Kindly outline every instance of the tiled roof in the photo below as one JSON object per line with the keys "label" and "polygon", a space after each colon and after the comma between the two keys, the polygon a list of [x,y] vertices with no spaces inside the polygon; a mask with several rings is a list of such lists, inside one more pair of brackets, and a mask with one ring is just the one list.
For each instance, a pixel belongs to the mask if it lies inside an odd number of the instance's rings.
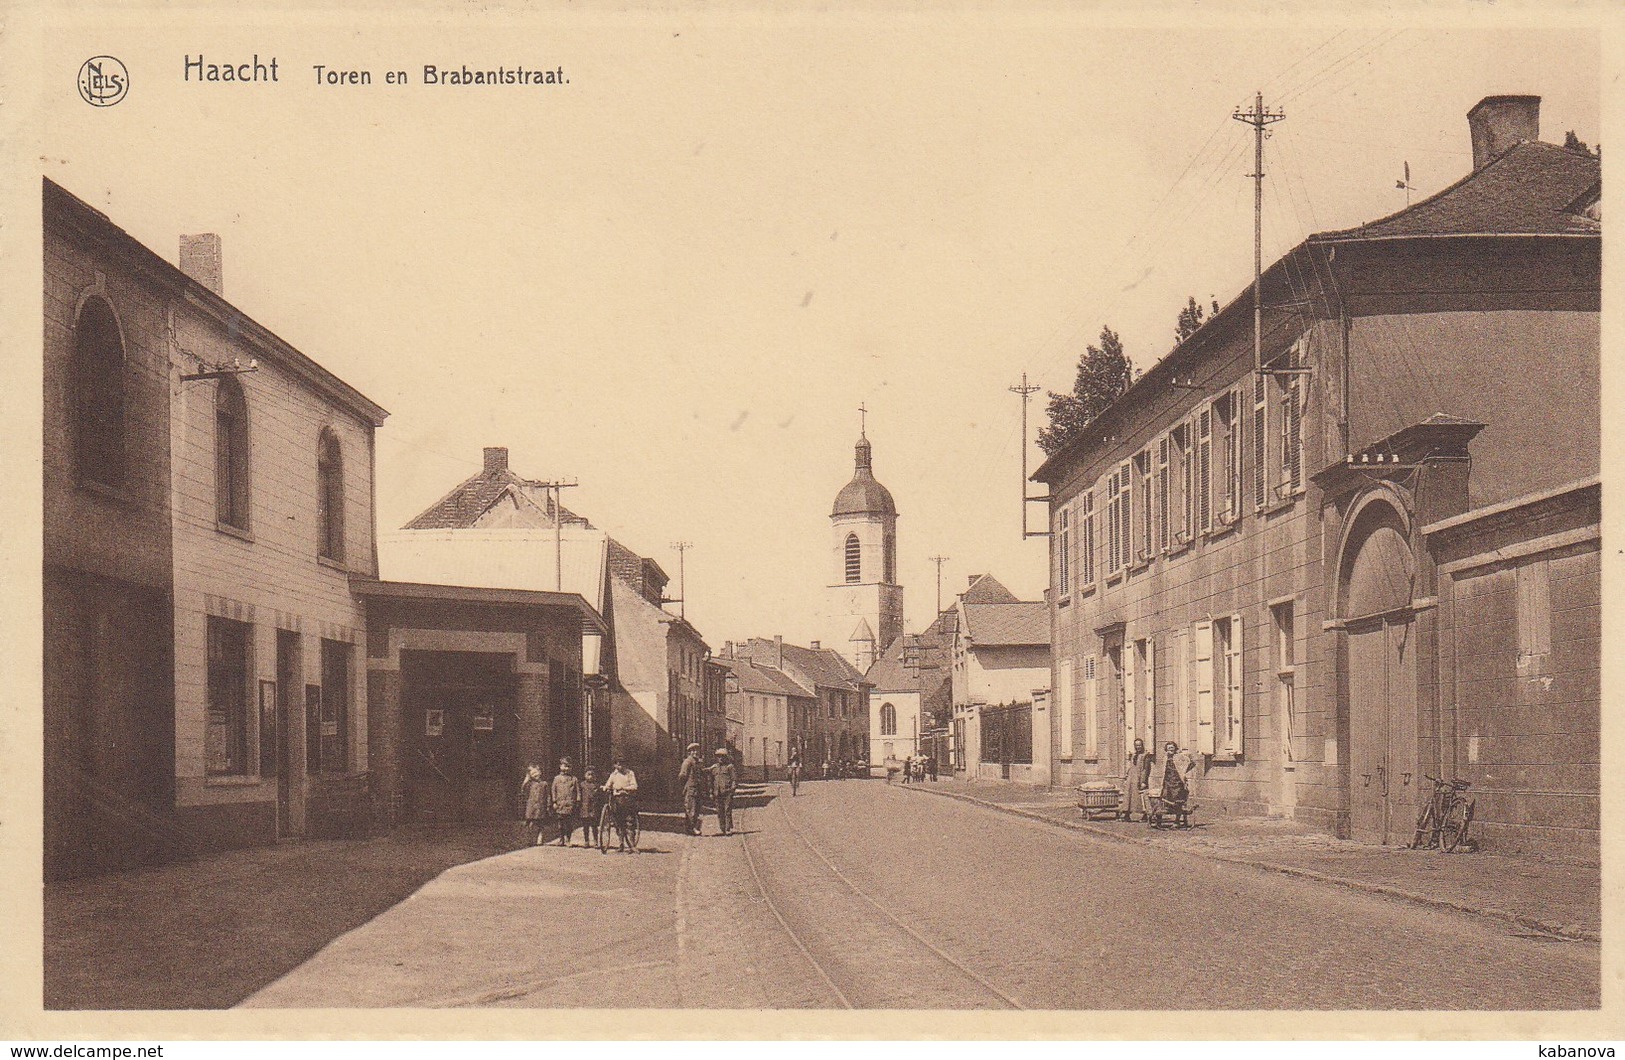
{"label": "tiled roof", "polygon": [[967,634],[973,645],[979,647],[1002,646],[1047,645],[1051,642],[1048,607],[1041,601],[993,604],[966,604],[963,609],[967,626]]}
{"label": "tiled roof", "polygon": [[819,685],[856,690],[863,681],[863,676],[837,652],[829,649],[811,649],[785,643],[783,647],[783,656],[787,664],[800,670]]}
{"label": "tiled roof", "polygon": [[960,597],[965,604],[1001,604],[1018,603],[1019,599],[991,575],[985,574],[977,577]]}
{"label": "tiled roof", "polygon": [[803,698],[815,698],[815,692],[803,687],[775,668],[754,663],[744,659],[721,658],[713,660],[732,671],[738,678],[741,691],[792,696]]}
{"label": "tiled roof", "polygon": [[[470,528],[505,495],[512,489],[517,502],[534,504],[541,519],[551,526],[550,507],[543,490],[509,470],[484,471],[467,479],[405,525],[405,530]],[[588,520],[560,506],[565,525],[591,526]]]}
{"label": "tiled roof", "polygon": [[[948,636],[946,631],[951,628],[952,612],[944,612],[922,634],[898,637],[871,666],[865,675],[865,680],[874,685],[877,690],[892,691],[928,691],[949,679]],[[914,665],[910,665],[905,654],[913,656]]]}
{"label": "tiled roof", "polygon": [[1589,200],[1589,192],[1600,184],[1600,159],[1548,143],[1529,141],[1515,146],[1442,191],[1395,214],[1350,229],[1321,233],[1311,238],[1315,241],[1457,235],[1523,235],[1588,234],[1600,232],[1600,222],[1572,208]]}

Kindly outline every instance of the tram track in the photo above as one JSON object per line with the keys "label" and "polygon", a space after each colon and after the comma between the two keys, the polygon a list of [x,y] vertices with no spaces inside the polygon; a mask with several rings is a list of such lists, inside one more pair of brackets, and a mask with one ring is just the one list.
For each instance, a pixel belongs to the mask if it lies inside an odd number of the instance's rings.
{"label": "tram track", "polygon": [[[787,906],[775,900],[768,877],[779,874],[781,887],[796,870],[783,858],[774,872],[764,873],[749,835],[740,835],[745,858],[758,892],[785,934],[843,1008],[923,1007],[922,997],[928,999],[930,1007],[998,1007],[1020,1010],[1027,1007],[913,927],[862,887],[813,842],[778,797],[758,812],[776,812],[793,844],[811,855],[814,873],[838,883],[841,891],[882,919],[868,917],[866,946],[851,948],[871,954],[869,959],[855,962],[851,953],[829,947],[827,922],[837,919],[829,908],[819,908],[820,916],[810,916],[808,884],[817,884],[803,871],[798,896],[804,911],[786,913]],[[943,997],[958,995],[959,1004],[944,1006]],[[872,973],[865,978],[854,974],[853,964]],[[872,1003],[852,1000],[867,993],[875,998]],[[920,966],[923,962],[936,966],[936,974]],[[807,917],[800,930],[791,921]],[[953,982],[944,981],[943,970]],[[824,950],[822,959],[813,951]]]}

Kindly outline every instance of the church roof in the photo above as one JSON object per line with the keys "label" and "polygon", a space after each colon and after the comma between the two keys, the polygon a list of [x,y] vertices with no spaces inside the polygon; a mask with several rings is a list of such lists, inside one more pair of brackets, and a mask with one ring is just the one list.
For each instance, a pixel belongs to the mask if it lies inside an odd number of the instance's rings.
{"label": "church roof", "polygon": [[866,641],[873,643],[876,639],[875,634],[865,618],[860,617],[859,621],[848,641]]}
{"label": "church roof", "polygon": [[881,514],[895,516],[897,512],[892,496],[887,488],[874,478],[871,465],[872,457],[871,447],[866,437],[861,436],[856,446],[854,477],[838,492],[830,517],[857,514]]}

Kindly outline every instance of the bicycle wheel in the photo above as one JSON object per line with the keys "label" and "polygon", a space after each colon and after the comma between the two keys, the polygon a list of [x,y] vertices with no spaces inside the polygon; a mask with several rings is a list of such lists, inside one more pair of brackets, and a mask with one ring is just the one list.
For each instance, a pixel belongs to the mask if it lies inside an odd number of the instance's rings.
{"label": "bicycle wheel", "polygon": [[1473,804],[1471,800],[1457,798],[1452,802],[1442,827],[1441,842],[1444,850],[1453,851],[1466,839],[1473,813]]}
{"label": "bicycle wheel", "polygon": [[635,853],[640,835],[640,826],[638,813],[635,809],[630,811],[627,817],[625,838],[630,850]]}
{"label": "bicycle wheel", "polygon": [[1437,813],[1434,799],[1430,800],[1419,817],[1417,823],[1410,849],[1427,849],[1436,845],[1438,830]]}
{"label": "bicycle wheel", "polygon": [[598,846],[601,854],[609,852],[610,838],[613,825],[608,803],[601,808],[599,817],[598,838]]}

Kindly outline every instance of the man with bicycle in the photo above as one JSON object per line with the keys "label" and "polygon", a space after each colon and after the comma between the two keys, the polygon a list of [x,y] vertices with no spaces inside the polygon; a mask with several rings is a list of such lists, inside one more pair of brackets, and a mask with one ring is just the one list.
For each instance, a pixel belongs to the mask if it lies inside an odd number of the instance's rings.
{"label": "man with bicycle", "polygon": [[635,810],[635,797],[638,787],[635,774],[626,766],[620,757],[613,760],[612,770],[601,789],[609,796],[610,818],[618,834],[621,850],[625,852],[632,848],[627,838],[630,819]]}

